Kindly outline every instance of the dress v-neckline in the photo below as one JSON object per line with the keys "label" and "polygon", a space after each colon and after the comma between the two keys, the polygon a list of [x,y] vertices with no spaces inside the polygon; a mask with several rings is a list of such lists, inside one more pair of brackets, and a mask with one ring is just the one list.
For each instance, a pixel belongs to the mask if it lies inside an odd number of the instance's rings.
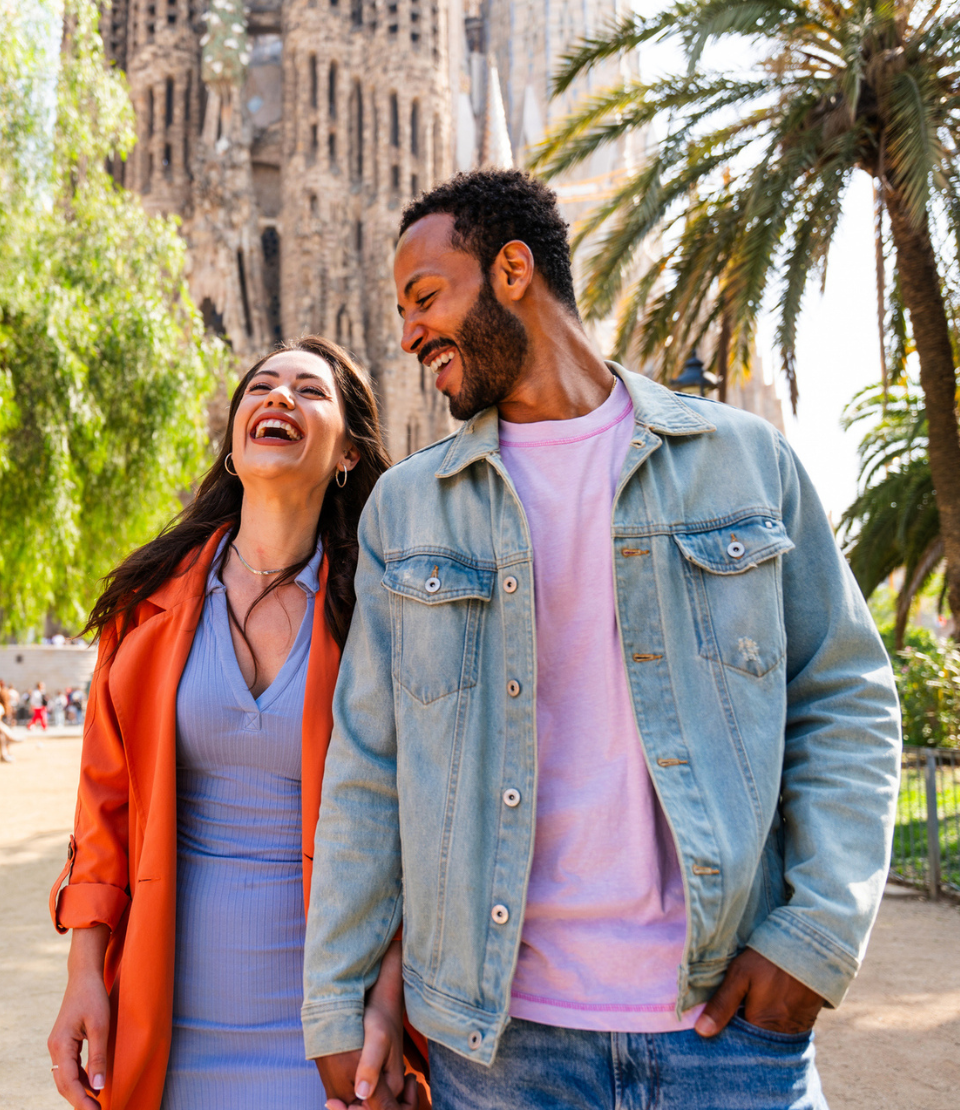
{"label": "dress v-neckline", "polygon": [[308,596],[302,620],[295,639],[281,667],[270,684],[255,698],[246,683],[241,670],[232,637],[226,603],[226,596],[224,590],[215,590],[207,598],[211,606],[208,630],[215,638],[219,655],[224,668],[224,674],[234,691],[240,706],[247,714],[247,727],[257,731],[260,727],[260,715],[269,708],[282,694],[298,670],[302,655],[305,632],[309,635],[308,620],[312,622],[314,599]]}

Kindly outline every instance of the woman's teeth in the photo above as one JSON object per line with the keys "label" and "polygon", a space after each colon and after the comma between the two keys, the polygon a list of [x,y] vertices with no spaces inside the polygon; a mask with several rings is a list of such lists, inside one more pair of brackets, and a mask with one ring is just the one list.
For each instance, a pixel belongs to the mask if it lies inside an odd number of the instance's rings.
{"label": "woman's teeth", "polygon": [[455,351],[449,350],[441,354],[434,360],[426,365],[427,369],[437,375],[442,367],[454,357]]}
{"label": "woman's teeth", "polygon": [[277,438],[277,432],[282,433],[282,437],[293,441],[297,441],[303,438],[301,433],[291,424],[281,420],[268,418],[260,422],[255,429],[254,438],[258,439],[266,437],[269,433],[272,438]]}

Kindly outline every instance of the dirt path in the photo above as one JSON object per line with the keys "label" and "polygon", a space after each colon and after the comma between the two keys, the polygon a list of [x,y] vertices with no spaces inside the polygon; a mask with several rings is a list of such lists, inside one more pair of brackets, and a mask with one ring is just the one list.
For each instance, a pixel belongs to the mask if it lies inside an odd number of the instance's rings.
{"label": "dirt path", "polygon": [[[840,1011],[825,1013],[818,1026],[819,1062],[831,1110],[956,1110],[960,1102],[960,912],[955,906],[928,904],[897,888],[888,889],[865,965]],[[47,914],[47,893],[64,860],[67,838],[72,824],[80,743],[76,735],[59,738],[32,736],[15,748],[17,763],[0,765],[0,1110],[64,1110],[52,1085],[45,1042],[62,994],[68,940],[54,933]]]}

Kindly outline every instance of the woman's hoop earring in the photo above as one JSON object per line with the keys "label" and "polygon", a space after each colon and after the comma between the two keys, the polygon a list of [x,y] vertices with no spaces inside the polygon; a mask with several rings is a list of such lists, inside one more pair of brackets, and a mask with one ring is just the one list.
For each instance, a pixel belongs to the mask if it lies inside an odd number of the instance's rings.
{"label": "woman's hoop earring", "polygon": [[232,452],[225,457],[224,466],[228,474],[232,476],[238,476],[236,470],[231,471],[229,467],[230,465],[230,461],[232,458]]}
{"label": "woman's hoop earring", "polygon": [[[347,482],[348,470],[344,467],[343,471],[337,468],[335,480],[339,488],[344,488]],[[343,477],[343,481],[340,480],[341,473]]]}

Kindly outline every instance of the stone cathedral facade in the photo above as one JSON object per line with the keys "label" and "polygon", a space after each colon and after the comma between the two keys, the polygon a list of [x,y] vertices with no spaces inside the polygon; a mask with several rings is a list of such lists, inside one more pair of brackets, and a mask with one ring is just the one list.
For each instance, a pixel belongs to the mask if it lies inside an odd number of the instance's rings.
{"label": "stone cathedral facade", "polygon": [[[391,454],[397,459],[451,430],[446,404],[413,358],[402,353],[391,270],[400,209],[417,193],[461,168],[522,164],[525,150],[568,105],[550,102],[549,79],[569,44],[617,15],[617,0],[253,0],[113,0],[101,26],[108,57],[126,73],[136,114],[138,144],[114,176],[141,195],[148,211],[179,215],[188,248],[190,289],[209,329],[225,335],[244,362],[303,332],[321,332],[350,348],[371,371],[381,404]],[[624,149],[593,163],[558,189],[571,222],[624,171],[633,153]]]}

